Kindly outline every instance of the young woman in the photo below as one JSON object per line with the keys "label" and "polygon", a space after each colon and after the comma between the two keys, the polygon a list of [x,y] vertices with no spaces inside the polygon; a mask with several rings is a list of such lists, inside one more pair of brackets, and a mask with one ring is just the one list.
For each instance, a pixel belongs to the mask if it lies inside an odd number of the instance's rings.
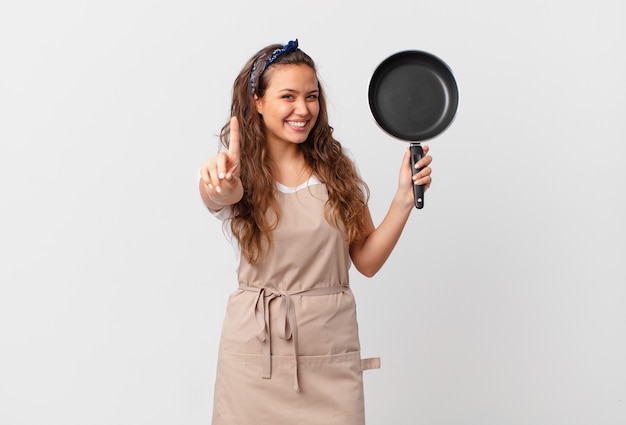
{"label": "young woman", "polygon": [[299,48],[296,40],[284,45],[271,45],[261,50],[251,58],[235,80],[230,121],[222,128],[221,141],[226,149],[201,164],[199,188],[203,200],[210,211],[224,222],[240,255],[237,271],[239,286],[229,299],[222,333],[215,389],[213,425],[320,425],[363,425],[364,416],[362,370],[378,367],[378,359],[361,359],[354,298],[349,286],[349,268],[352,263],[364,275],[373,276],[381,267],[392,251],[414,206],[413,184],[431,185],[431,157],[424,145],[424,156],[416,166],[423,169],[413,177],[408,150],[402,161],[397,190],[387,214],[378,227],[374,226],[367,204],[369,193],[350,156],[334,138],[328,120],[324,91],[319,82],[313,60]]}

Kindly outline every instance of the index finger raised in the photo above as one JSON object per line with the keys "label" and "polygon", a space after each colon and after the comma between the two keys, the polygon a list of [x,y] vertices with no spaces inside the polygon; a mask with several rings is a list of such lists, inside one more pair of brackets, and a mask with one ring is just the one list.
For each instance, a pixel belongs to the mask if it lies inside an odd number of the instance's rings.
{"label": "index finger raised", "polygon": [[231,158],[235,159],[239,159],[240,149],[240,145],[239,141],[240,139],[239,134],[239,130],[237,117],[233,116],[230,121],[230,134],[229,147],[228,151]]}

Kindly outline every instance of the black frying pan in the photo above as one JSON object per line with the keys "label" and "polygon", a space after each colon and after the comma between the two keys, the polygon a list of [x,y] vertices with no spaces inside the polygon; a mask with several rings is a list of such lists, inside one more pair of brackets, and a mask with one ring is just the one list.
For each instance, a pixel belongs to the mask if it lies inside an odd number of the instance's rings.
{"label": "black frying pan", "polygon": [[[397,53],[384,60],[376,69],[370,81],[368,96],[370,109],[376,122],[388,134],[396,138],[410,142],[412,174],[420,171],[415,168],[415,164],[424,156],[420,142],[435,137],[445,130],[453,120],[458,106],[458,88],[454,77],[449,67],[440,59],[433,54],[422,51],[411,50]],[[414,185],[415,208],[423,208],[424,199],[424,186]]]}

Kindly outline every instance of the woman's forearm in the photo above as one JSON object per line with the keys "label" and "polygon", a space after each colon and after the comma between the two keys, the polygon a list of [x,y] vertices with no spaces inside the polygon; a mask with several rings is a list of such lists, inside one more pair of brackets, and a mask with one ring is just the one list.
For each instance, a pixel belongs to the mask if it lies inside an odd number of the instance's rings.
{"label": "woman's forearm", "polygon": [[362,239],[354,243],[351,247],[351,255],[353,263],[359,272],[368,277],[370,277],[377,273],[384,264],[390,255],[398,241],[404,228],[413,207],[412,203],[407,204],[406,197],[400,196],[396,196],[392,202],[388,211],[384,218],[378,227],[375,230],[368,212],[367,217],[371,231]]}

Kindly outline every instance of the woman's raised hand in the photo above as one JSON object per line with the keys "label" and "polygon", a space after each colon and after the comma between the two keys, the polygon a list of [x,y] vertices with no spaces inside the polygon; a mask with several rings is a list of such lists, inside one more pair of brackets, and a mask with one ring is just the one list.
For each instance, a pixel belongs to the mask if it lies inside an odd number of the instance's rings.
{"label": "woman's raised hand", "polygon": [[412,205],[414,201],[413,186],[415,184],[424,185],[424,192],[429,189],[432,182],[432,178],[431,176],[432,170],[430,165],[432,161],[432,156],[428,154],[429,150],[429,145],[422,145],[423,151],[423,157],[416,163],[416,168],[421,170],[413,176],[411,169],[410,150],[407,148],[404,155],[400,172],[398,190],[399,188],[399,193],[402,193],[402,198],[406,200],[407,205]]}
{"label": "woman's raised hand", "polygon": [[239,177],[240,152],[239,131],[237,118],[233,116],[230,121],[230,138],[228,151],[219,153],[215,156],[203,162],[201,166],[201,179],[205,186],[206,193],[211,200],[219,205],[228,205],[240,201],[243,191]]}

